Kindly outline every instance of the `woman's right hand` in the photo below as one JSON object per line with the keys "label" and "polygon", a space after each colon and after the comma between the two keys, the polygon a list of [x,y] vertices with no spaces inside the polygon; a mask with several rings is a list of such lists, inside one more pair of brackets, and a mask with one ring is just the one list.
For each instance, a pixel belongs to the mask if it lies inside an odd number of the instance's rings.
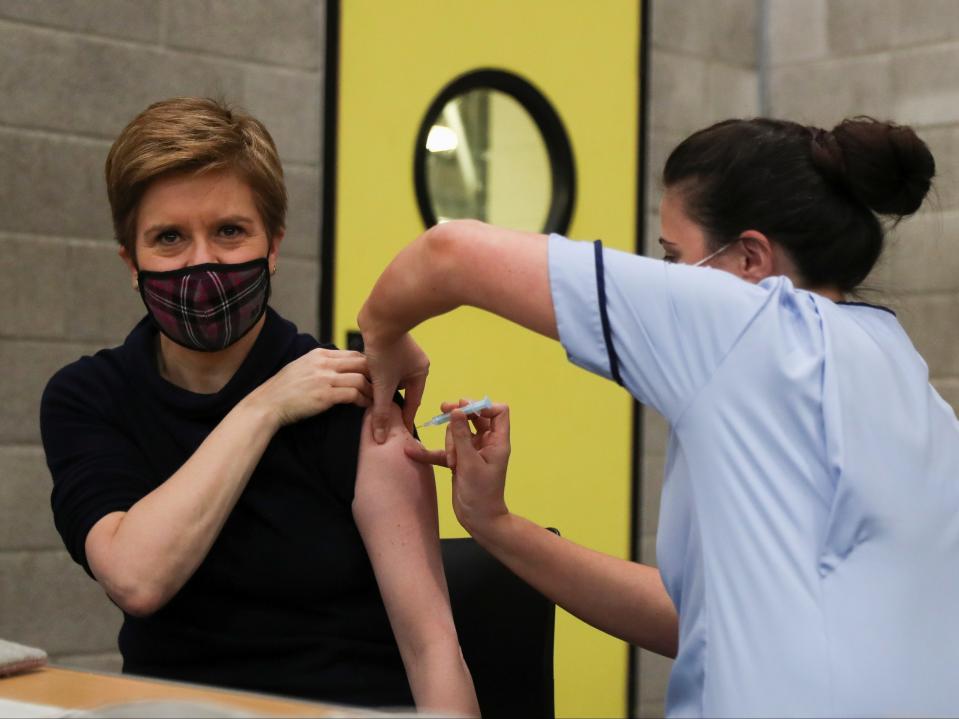
{"label": "woman's right hand", "polygon": [[[406,447],[406,454],[417,461],[447,467],[452,470],[453,495],[453,508],[459,522],[471,534],[475,534],[509,513],[505,500],[505,485],[510,449],[509,407],[504,404],[496,404],[477,415],[468,416],[455,408],[467,405],[467,399],[456,403],[444,402],[441,407],[442,412],[452,412],[446,435],[445,450],[428,450],[420,443],[411,438]],[[476,428],[475,435],[470,428],[470,423]]]}
{"label": "woman's right hand", "polygon": [[259,403],[267,408],[279,427],[319,414],[337,404],[355,404],[362,407],[371,407],[373,396],[366,357],[358,352],[317,348],[290,363],[249,395],[248,400]]}

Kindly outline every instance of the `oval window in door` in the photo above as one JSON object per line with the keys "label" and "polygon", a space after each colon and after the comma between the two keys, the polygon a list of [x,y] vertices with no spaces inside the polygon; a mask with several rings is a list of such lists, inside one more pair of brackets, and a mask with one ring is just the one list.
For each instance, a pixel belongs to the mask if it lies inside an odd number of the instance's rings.
{"label": "oval window in door", "polygon": [[570,223],[575,195],[575,174],[570,143],[557,113],[543,94],[519,76],[499,70],[478,70],[456,78],[439,93],[428,109],[418,133],[414,157],[414,178],[419,209],[426,227],[448,220],[470,218],[522,230],[565,233]]}

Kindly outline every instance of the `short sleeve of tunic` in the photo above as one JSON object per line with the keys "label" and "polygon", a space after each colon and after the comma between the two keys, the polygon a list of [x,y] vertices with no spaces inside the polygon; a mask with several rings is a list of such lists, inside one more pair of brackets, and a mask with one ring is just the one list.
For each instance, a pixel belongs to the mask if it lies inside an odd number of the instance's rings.
{"label": "short sleeve of tunic", "polygon": [[549,237],[549,276],[559,335],[570,361],[587,370],[618,382],[640,401],[656,409],[674,423],[695,395],[706,383],[770,296],[768,290],[714,269],[673,264],[602,247],[599,241],[593,243],[572,241],[555,234]]}
{"label": "short sleeve of tunic", "polygon": [[117,419],[105,417],[103,403],[111,393],[104,386],[89,357],[61,369],[49,382],[42,397],[40,419],[42,440],[54,484],[51,499],[55,525],[73,559],[92,576],[85,554],[85,539],[91,528],[104,516],[115,511],[126,511],[152,490],[147,479],[150,475],[146,459],[125,433],[116,424]]}

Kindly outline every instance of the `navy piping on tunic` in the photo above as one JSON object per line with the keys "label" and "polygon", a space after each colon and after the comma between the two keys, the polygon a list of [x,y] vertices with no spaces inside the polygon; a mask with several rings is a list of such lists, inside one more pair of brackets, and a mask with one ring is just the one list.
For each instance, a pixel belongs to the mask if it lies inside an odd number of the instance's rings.
{"label": "navy piping on tunic", "polygon": [[606,303],[605,282],[602,246],[601,240],[594,240],[598,299],[603,334],[609,361],[611,376],[620,386],[624,386],[619,369],[619,361],[613,345],[609,320]]}
{"label": "navy piping on tunic", "polygon": [[844,301],[839,301],[835,303],[838,305],[862,306],[883,311],[896,316],[896,313],[890,308],[880,305],[872,304],[864,302]]}

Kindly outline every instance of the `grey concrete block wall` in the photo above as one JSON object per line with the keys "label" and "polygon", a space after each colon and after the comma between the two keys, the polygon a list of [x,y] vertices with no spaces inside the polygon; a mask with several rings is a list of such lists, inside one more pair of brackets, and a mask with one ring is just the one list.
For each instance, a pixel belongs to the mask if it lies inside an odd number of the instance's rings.
{"label": "grey concrete block wall", "polygon": [[134,3],[127,0],[97,0],[94,4],[87,0],[58,0],[54,2],[47,0],[3,0],[0,4],[0,17],[25,21],[38,25],[63,29],[80,33],[147,42],[158,42],[161,17],[159,0],[138,0]]}
{"label": "grey concrete block wall", "polygon": [[[831,127],[845,116],[863,113],[913,126],[930,147],[936,159],[937,173],[934,191],[918,214],[889,231],[889,245],[880,265],[867,282],[875,298],[898,311],[901,322],[928,363],[933,384],[951,404],[959,397],[959,337],[953,317],[959,296],[959,256],[956,245],[959,228],[959,82],[959,3],[949,0],[809,0],[799,3],[788,0],[769,0],[770,113]],[[811,43],[798,43],[798,36],[812,39]]]}
{"label": "grey concrete block wall", "polygon": [[0,386],[0,637],[42,647],[57,661],[88,668],[118,670],[116,639],[121,614],[64,551],[49,510],[50,479],[39,443],[38,410],[40,395],[49,377],[60,367],[99,348],[119,344],[144,311],[116,251],[103,180],[103,164],[112,139],[134,115],[156,100],[179,95],[212,95],[226,99],[262,119],[275,138],[287,173],[290,207],[287,230],[274,283],[274,306],[306,331],[317,332],[323,68],[323,0],[177,0],[0,0],[0,225],[0,364],[5,370]]}

